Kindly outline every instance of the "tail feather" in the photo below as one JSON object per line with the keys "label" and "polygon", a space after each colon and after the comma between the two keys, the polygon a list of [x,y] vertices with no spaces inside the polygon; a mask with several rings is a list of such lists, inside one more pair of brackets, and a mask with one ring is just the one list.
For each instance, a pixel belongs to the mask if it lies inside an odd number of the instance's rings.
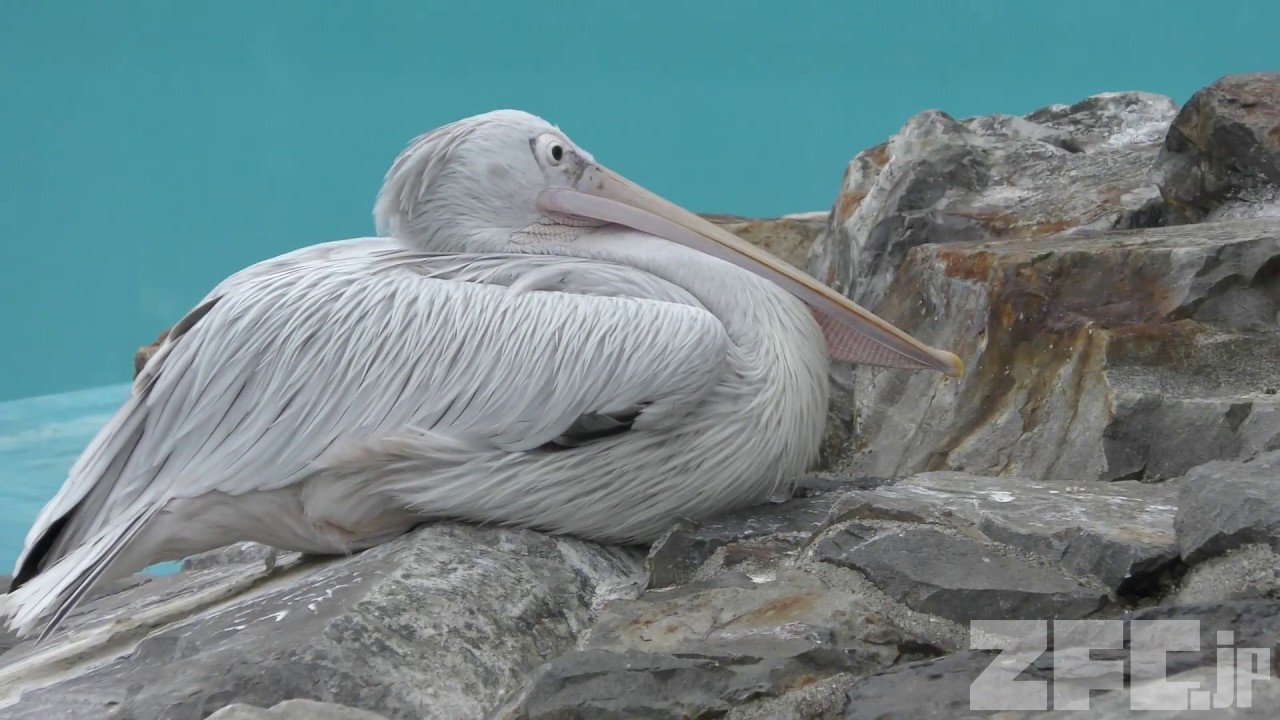
{"label": "tail feather", "polygon": [[36,576],[20,588],[0,598],[0,616],[9,618],[8,626],[22,637],[28,636],[43,616],[53,613],[36,643],[42,642],[50,636],[67,616],[117,563],[121,556],[159,510],[159,505],[147,503],[134,505],[87,541]]}

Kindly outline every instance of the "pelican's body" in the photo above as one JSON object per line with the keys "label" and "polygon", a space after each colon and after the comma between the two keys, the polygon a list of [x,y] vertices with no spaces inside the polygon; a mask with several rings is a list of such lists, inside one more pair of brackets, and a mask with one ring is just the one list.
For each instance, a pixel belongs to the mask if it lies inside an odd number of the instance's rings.
{"label": "pelican's body", "polygon": [[[100,580],[245,539],[317,555],[355,551],[389,540],[425,519],[446,518],[524,526],[609,542],[651,540],[678,518],[698,519],[765,500],[812,463],[822,438],[830,357],[950,371],[959,365],[954,356],[927,348],[873,317],[872,342],[850,332],[865,312],[753,251],[606,172],[551,125],[522,112],[500,111],[446,126],[415,141],[389,172],[375,215],[392,237],[348,240],[308,247],[252,266],[227,279],[175,327],[138,376],[131,396],[82,455],[62,488],[36,519],[1,610],[23,634],[51,610],[47,632]],[[767,267],[754,272],[690,246],[706,238]]]}

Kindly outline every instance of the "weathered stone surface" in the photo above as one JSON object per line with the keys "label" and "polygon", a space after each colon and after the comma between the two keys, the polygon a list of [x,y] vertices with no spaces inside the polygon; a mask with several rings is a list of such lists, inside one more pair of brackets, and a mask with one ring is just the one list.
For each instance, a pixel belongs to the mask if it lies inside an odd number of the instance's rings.
{"label": "weathered stone surface", "polygon": [[590,650],[560,657],[540,672],[521,697],[518,707],[505,709],[495,716],[504,720],[625,720],[631,718],[712,718],[722,715],[739,699],[747,699],[757,690],[752,680],[741,682],[734,670],[711,658],[685,657],[630,651],[624,653]]}
{"label": "weathered stone surface", "polygon": [[201,570],[213,567],[261,562],[277,552],[274,548],[252,542],[241,542],[187,558],[182,562],[181,569],[185,571]]}
{"label": "weathered stone surface", "polygon": [[993,546],[930,528],[912,527],[901,530],[880,531],[855,524],[822,540],[817,546],[816,559],[859,571],[885,593],[915,610],[964,623],[974,619],[1003,620],[1059,617],[1084,618],[1100,608],[1106,600],[1106,593],[1022,558],[999,554]]}
{"label": "weathered stone surface", "polygon": [[20,702],[2,711],[10,719],[111,715],[118,719],[198,719],[232,702],[268,707],[288,699],[315,699],[373,711],[392,719],[478,717],[491,709],[536,666],[570,649],[589,623],[595,603],[641,580],[640,558],[628,551],[534,533],[439,523],[349,558],[297,564],[296,560],[266,579],[261,564],[230,565],[167,577],[104,599],[85,609],[44,647],[19,646],[6,655],[0,669],[0,703]]}
{"label": "weathered stone surface", "polygon": [[282,702],[268,709],[238,703],[226,706],[208,717],[208,720],[386,720],[384,716],[342,705],[302,699]]}
{"label": "weathered stone surface", "polygon": [[[86,603],[91,603],[99,599],[125,591],[145,584],[153,580],[152,576],[142,573],[138,573],[126,578],[106,583],[102,586],[88,593]],[[6,628],[0,627],[0,656],[20,642],[16,635]],[[0,588],[7,590],[12,580],[11,576],[0,576]]]}
{"label": "weathered stone surface", "polygon": [[1280,216],[1280,71],[1226,76],[1194,94],[1178,113],[1170,128],[1151,175],[1161,190],[1169,221],[1182,223],[1256,216]]}
{"label": "weathered stone surface", "polygon": [[1251,544],[1202,561],[1187,570],[1174,589],[1165,599],[1165,603],[1176,604],[1219,602],[1253,599],[1280,599],[1280,555],[1268,544]]}
{"label": "weathered stone surface", "polygon": [[[1191,687],[1203,691],[1216,692],[1217,670],[1212,667],[1202,667],[1155,680],[1143,680],[1136,684],[1142,689],[1124,689],[1106,693],[1091,699],[1087,713],[1090,720],[1185,720],[1198,717],[1207,720],[1231,720],[1235,718],[1274,718],[1280,702],[1280,681],[1274,680],[1253,682],[1247,707],[1241,707],[1233,692],[1228,701],[1224,695],[1223,702],[1231,705],[1205,710],[1171,709],[1188,707],[1190,698],[1187,686],[1178,687],[1177,684],[1192,683]],[[1073,716],[1085,717],[1083,711],[1052,710],[1027,716],[1026,720],[1064,720]]]}
{"label": "weathered stone surface", "polygon": [[1268,543],[1276,550],[1280,550],[1280,452],[1272,451],[1245,462],[1214,461],[1195,468],[1187,473],[1179,499],[1175,526],[1182,558],[1189,563],[1194,563],[1249,544]]}
{"label": "weathered stone surface", "polygon": [[1247,600],[1242,601],[1177,605],[1163,605],[1135,611],[1125,619],[1132,620],[1194,620],[1199,622],[1199,645],[1197,649],[1172,652],[1165,657],[1169,675],[1203,667],[1213,667],[1217,661],[1218,631],[1232,631],[1232,645],[1237,648],[1263,648],[1271,650],[1273,673],[1277,667],[1274,660],[1280,653],[1280,600]]}
{"label": "weathered stone surface", "polygon": [[594,627],[586,647],[618,651],[643,648],[653,651],[712,656],[788,657],[811,651],[832,652],[832,663],[850,671],[884,668],[916,642],[851,594],[828,586],[813,576],[783,567],[772,580],[758,582],[744,574],[728,571],[706,581],[605,605]]}
{"label": "weathered stone surface", "polygon": [[[845,720],[886,720],[890,718],[936,720],[987,718],[992,712],[970,710],[970,686],[996,657],[997,652],[977,650],[959,653],[936,659],[905,665],[855,681],[846,693]],[[1033,665],[1020,676],[1020,680],[1046,680],[1052,678],[1052,670],[1046,671]]]}
{"label": "weathered stone surface", "polygon": [[803,269],[806,265],[811,247],[816,240],[826,230],[828,213],[824,212],[809,212],[764,219],[715,214],[702,214],[704,218],[726,229],[745,240],[766,250],[795,267]]}
{"label": "weathered stone surface", "polygon": [[793,690],[780,697],[763,697],[734,707],[724,716],[726,720],[840,720],[845,703],[844,692],[854,679],[853,675],[839,674]]}
{"label": "weathered stone surface", "polygon": [[646,562],[649,589],[657,589],[694,580],[717,550],[725,549],[721,567],[733,567],[741,563],[775,563],[795,553],[827,520],[833,503],[843,496],[840,492],[860,488],[872,488],[887,481],[879,478],[844,479],[832,481],[812,476],[797,481],[794,496],[786,501],[747,509],[696,525],[681,523],[674,526],[651,546]]}
{"label": "weathered stone surface", "polygon": [[958,121],[937,110],[916,115],[888,142],[862,152],[850,163],[830,217],[830,230],[813,245],[808,264],[809,273],[874,310],[880,304],[896,271],[912,248],[926,243],[1037,238],[1077,228],[1131,227],[1159,193],[1146,176],[1165,129],[1177,110],[1169,98],[1142,93],[1117,93],[1092,97],[1071,106],[1052,106],[1023,117],[989,116]]}
{"label": "weathered stone surface", "polygon": [[[1003,720],[1049,720],[1061,717],[1164,717],[1153,711],[1141,711],[1132,715],[1122,714],[1130,699],[1128,691],[1116,690],[1090,698],[1090,712],[1027,710],[971,710],[971,688],[980,675],[998,661],[996,650],[970,650],[940,658],[903,665],[852,682],[846,694],[845,719],[850,720],[883,720],[887,718],[988,718]],[[1249,602],[1155,607],[1134,613],[1124,620],[1196,620],[1200,622],[1199,649],[1171,652],[1164,656],[1170,679],[1181,677],[1207,680],[1201,689],[1214,689],[1214,677],[1203,672],[1216,666],[1218,631],[1230,631],[1235,648],[1267,648],[1274,653],[1280,640],[1280,601],[1255,601]],[[1095,643],[1081,644],[1051,636],[1047,648],[1017,675],[1017,682],[1053,682],[1055,665],[1062,667],[1057,682],[1073,676],[1064,649],[1099,645]],[[1268,717],[1274,716],[1274,706],[1265,702],[1276,696],[1275,680],[1255,684],[1254,693]],[[1123,650],[1094,651],[1094,660],[1133,658],[1129,653],[1133,627],[1130,622]],[[1136,656],[1139,683],[1157,671]],[[1052,686],[1044,686],[1044,703],[1053,703]],[[1130,662],[1127,673],[1136,665]]]}
{"label": "weathered stone surface", "polygon": [[939,650],[906,634],[858,598],[800,571],[782,569],[776,579],[758,583],[740,573],[726,572],[707,581],[606,604],[583,651],[558,658],[542,669],[502,716],[514,718],[715,717],[734,706],[757,697],[773,697],[837,674],[866,674],[900,661],[936,655]]}
{"label": "weathered stone surface", "polygon": [[1094,577],[1114,593],[1129,594],[1149,588],[1179,556],[1173,529],[1176,489],[1169,484],[1149,484],[1130,481],[1082,486],[1043,483],[1017,477],[992,478],[945,471],[920,474],[876,489],[848,493],[837,501],[830,520],[833,524],[852,519],[865,519],[950,524],[959,527],[972,526],[990,539],[1060,565],[1068,574]]}
{"label": "weathered stone surface", "polygon": [[1166,96],[1143,92],[1112,92],[1094,95],[1072,104],[1057,104],[1036,110],[1026,115],[1025,120],[1037,126],[1052,129],[1064,134],[1064,147],[1069,150],[1085,152],[1102,148],[1145,144],[1163,141],[1167,127],[1177,110],[1175,103]]}
{"label": "weathered stone surface", "polygon": [[877,313],[926,342],[953,350],[968,362],[970,372],[958,382],[933,375],[863,367],[854,369],[857,439],[841,469],[853,475],[898,476],[925,470],[958,470],[982,475],[1031,477],[1044,482],[1171,478],[1212,459],[1237,459],[1280,446],[1280,364],[1280,336],[1274,319],[1280,307],[1280,219],[1256,219],[1155,229],[1088,233],[1034,240],[917,247],[898,274]]}

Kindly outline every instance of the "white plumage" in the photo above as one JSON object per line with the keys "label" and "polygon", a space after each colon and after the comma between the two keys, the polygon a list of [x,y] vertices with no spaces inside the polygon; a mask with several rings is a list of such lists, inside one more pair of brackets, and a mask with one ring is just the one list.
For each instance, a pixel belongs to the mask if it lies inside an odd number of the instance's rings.
{"label": "white plumage", "polygon": [[960,372],[958,358],[922,345],[778,261],[611,174],[551,125],[523,112],[499,111],[453,123],[415,140],[389,172],[374,215],[391,236],[314,245],[249,267],[219,284],[172,332],[139,375],[130,398],[95,438],[30,530],[10,594],[0,599],[0,610],[23,635],[51,612],[47,635],[96,582],[244,539],[315,554],[343,553],[371,547],[434,517],[519,525],[611,542],[651,540],[678,517],[700,518],[762,501],[811,464],[823,435],[830,347],[838,359]]}

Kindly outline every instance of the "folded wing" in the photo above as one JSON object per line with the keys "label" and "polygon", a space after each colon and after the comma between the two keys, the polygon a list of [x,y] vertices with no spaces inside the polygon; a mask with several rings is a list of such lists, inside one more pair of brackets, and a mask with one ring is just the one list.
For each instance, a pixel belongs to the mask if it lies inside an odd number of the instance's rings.
{"label": "folded wing", "polygon": [[412,430],[444,430],[515,453],[554,443],[567,447],[627,430],[668,423],[699,403],[722,372],[730,342],[718,320],[682,289],[635,268],[588,260],[532,255],[433,255],[404,250],[387,241],[369,240],[319,245],[256,265],[226,280],[176,327],[139,376],[129,399],[84,452],[58,495],[41,511],[14,576],[25,579],[112,527],[113,519],[176,497],[194,497],[214,490],[233,494],[278,488],[299,480],[325,454]]}

